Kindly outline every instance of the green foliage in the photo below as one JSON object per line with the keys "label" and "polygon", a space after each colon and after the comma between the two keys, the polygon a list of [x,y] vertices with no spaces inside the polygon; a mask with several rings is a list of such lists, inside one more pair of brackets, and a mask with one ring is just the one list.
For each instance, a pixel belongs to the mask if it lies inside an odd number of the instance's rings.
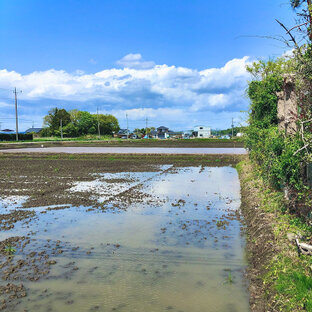
{"label": "green foliage", "polygon": [[283,292],[289,295],[291,302],[292,300],[292,305],[297,306],[295,305],[300,305],[307,311],[312,311],[312,277],[308,276],[303,272],[291,272],[293,271],[282,274],[280,274],[276,283],[276,288],[279,292]]}
{"label": "green foliage", "polygon": [[282,187],[287,186],[299,191],[303,188],[303,152],[296,152],[304,145],[299,135],[289,136],[287,137],[278,131],[277,125],[278,121],[277,116],[277,104],[278,100],[277,93],[281,91],[283,82],[282,74],[291,68],[290,61],[279,59],[275,62],[269,61],[266,63],[262,61],[255,63],[247,69],[259,80],[254,80],[249,83],[247,93],[251,101],[249,119],[250,125],[246,131],[245,144],[249,151],[250,158],[258,164],[261,168],[261,173],[272,186],[278,189]]}
{"label": "green foliage", "polygon": [[[15,141],[16,139],[16,134],[14,133],[0,133],[0,141]],[[31,133],[20,133],[19,132],[18,137],[20,141],[33,140],[33,134]]]}
{"label": "green foliage", "polygon": [[91,134],[96,132],[96,130],[97,129],[93,128],[90,133],[90,130],[93,126],[94,128],[95,121],[94,117],[88,112],[84,111],[80,111],[78,115],[77,125],[78,125],[79,130],[80,134],[84,135],[85,134]]}
{"label": "green foliage", "polygon": [[[229,129],[217,130],[212,129],[210,134],[217,136],[230,135],[231,137],[232,133],[232,128],[227,128]],[[240,127],[233,127],[233,135],[236,136],[238,132],[239,133],[245,133],[246,129],[246,127],[238,126]]]}
{"label": "green foliage", "polygon": [[70,123],[66,125],[63,129],[63,133],[64,137],[75,137],[79,136],[79,129],[77,125],[71,122]]}
{"label": "green foliage", "polygon": [[281,253],[272,261],[270,269],[264,278],[264,283],[270,283],[273,281],[274,292],[276,293],[275,298],[284,311],[289,311],[289,312],[301,310],[308,311],[312,311],[312,277],[305,271],[304,267],[312,264],[310,258],[302,259],[301,263],[294,263],[290,257]]}
{"label": "green foliage", "polygon": [[61,121],[62,119],[63,133],[64,137],[77,137],[87,135],[93,135],[98,133],[98,126],[100,129],[100,135],[111,135],[119,130],[119,124],[117,118],[112,115],[96,114],[91,114],[85,111],[72,110],[68,112],[64,109],[55,108],[50,111],[48,115],[44,117],[44,124],[46,127],[42,130],[41,135],[42,137],[59,136],[61,135],[60,128]]}
{"label": "green foliage", "polygon": [[245,141],[246,147],[250,150],[249,154],[251,159],[260,165],[262,174],[271,185],[278,189],[283,186],[291,186],[297,190],[301,190],[303,186],[302,171],[302,153],[300,152],[295,155],[293,154],[302,147],[302,143],[300,140],[293,137],[284,137],[278,130],[276,126],[272,126],[267,129],[259,128],[255,126],[250,126],[247,131]]}
{"label": "green foliage", "polygon": [[4,250],[5,253],[9,255],[11,255],[15,254],[16,250],[13,245],[7,245]]}
{"label": "green foliage", "polygon": [[283,80],[281,76],[275,75],[271,75],[260,81],[255,80],[250,82],[247,93],[251,101],[250,110],[251,108],[250,117],[250,122],[254,124],[260,128],[266,128],[272,125],[277,125],[277,92],[281,91]]}
{"label": "green foliage", "polygon": [[70,118],[70,114],[64,109],[58,109],[57,107],[52,109],[51,109],[48,114],[44,118],[44,125],[49,128],[50,131],[52,135],[58,130],[59,130],[61,123],[63,127],[67,125],[71,120]]}
{"label": "green foliage", "polygon": [[[113,132],[116,133],[118,132],[120,128],[119,125],[117,118],[114,116],[109,114],[105,115],[103,114],[99,114],[98,117],[100,128],[101,135],[111,135]],[[96,114],[95,117],[97,118]]]}

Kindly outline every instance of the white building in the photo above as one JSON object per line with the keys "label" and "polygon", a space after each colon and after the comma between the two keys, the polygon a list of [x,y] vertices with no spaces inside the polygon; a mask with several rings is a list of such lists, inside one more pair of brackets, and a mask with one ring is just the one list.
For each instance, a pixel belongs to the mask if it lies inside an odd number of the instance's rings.
{"label": "white building", "polygon": [[211,135],[211,128],[207,126],[195,126],[194,129],[194,136],[198,138],[209,138]]}

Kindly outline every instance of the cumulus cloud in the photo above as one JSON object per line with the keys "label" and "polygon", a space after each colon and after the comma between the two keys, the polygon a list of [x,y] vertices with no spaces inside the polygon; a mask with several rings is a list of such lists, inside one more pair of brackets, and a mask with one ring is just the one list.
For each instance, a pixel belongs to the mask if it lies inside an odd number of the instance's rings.
{"label": "cumulus cloud", "polygon": [[152,61],[144,61],[141,54],[137,53],[135,54],[129,53],[131,54],[128,54],[116,62],[117,64],[122,66],[123,67],[140,69],[144,69],[151,68],[155,66],[155,63]]}
{"label": "cumulus cloud", "polygon": [[39,106],[45,102],[54,102],[73,103],[75,108],[83,108],[91,111],[96,103],[106,107],[106,112],[113,112],[121,116],[127,111],[129,118],[135,119],[144,115],[159,119],[170,116],[182,119],[187,118],[188,114],[194,116],[197,112],[199,118],[210,112],[237,111],[246,109],[247,103],[244,93],[249,76],[245,69],[250,60],[246,57],[231,60],[222,67],[199,70],[189,68],[164,65],[156,65],[152,62],[145,62],[140,54],[128,54],[117,62],[125,68],[113,68],[89,74],[79,71],[72,73],[61,70],[52,69],[44,71],[37,71],[24,75],[14,71],[0,70],[0,88],[10,88],[17,87],[23,90],[22,98],[28,103]]}

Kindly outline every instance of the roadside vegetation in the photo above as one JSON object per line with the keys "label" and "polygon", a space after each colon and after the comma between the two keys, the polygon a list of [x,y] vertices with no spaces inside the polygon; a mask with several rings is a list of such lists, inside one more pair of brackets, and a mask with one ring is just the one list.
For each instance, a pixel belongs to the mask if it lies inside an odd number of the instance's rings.
{"label": "roadside vegetation", "polygon": [[247,249],[249,262],[248,277],[250,281],[251,311],[312,311],[312,256],[299,255],[295,241],[295,237],[299,236],[310,242],[312,237],[312,229],[303,218],[289,212],[287,202],[284,198],[283,193],[269,187],[266,179],[261,177],[261,168],[246,159],[237,165],[241,181],[242,197],[242,210],[247,226]]}
{"label": "roadside vegetation", "polygon": [[[249,126],[246,131],[245,144],[249,151],[249,160],[238,165],[242,185],[243,205],[242,209],[247,225],[248,248],[250,264],[248,272],[250,280],[251,305],[252,311],[312,311],[312,256],[301,254],[299,240],[312,245],[312,212],[312,195],[308,169],[311,163],[312,143],[312,47],[311,43],[312,33],[311,25],[312,17],[312,7],[309,1],[291,1],[292,7],[297,10],[298,25],[288,28],[278,21],[289,37],[284,41],[292,50],[291,55],[272,60],[255,62],[247,68],[253,78],[249,83],[247,94],[251,101],[249,117]],[[296,97],[294,99],[296,109],[283,119],[278,114],[278,102],[281,96],[288,101],[290,96],[287,92],[287,85],[289,81],[294,84]],[[305,42],[301,46],[297,42]],[[292,128],[286,127],[292,124]]]}

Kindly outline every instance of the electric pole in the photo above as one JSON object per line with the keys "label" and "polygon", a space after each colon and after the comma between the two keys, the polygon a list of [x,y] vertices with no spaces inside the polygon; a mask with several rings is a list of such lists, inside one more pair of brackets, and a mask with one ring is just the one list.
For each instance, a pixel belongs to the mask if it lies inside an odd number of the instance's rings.
{"label": "electric pole", "polygon": [[98,134],[100,140],[100,124],[99,120],[98,107],[97,108],[97,115],[98,129]]}
{"label": "electric pole", "polygon": [[147,133],[148,122],[148,118],[146,116],[146,125],[145,132],[146,138],[148,134]]}
{"label": "electric pole", "polygon": [[63,135],[62,122],[62,117],[60,120],[61,136],[61,140],[63,140]]}
{"label": "electric pole", "polygon": [[128,131],[129,133],[128,126],[128,114],[126,114],[127,130],[127,140],[128,138]]}
{"label": "electric pole", "polygon": [[232,139],[234,135],[234,128],[233,117],[232,119]]}
{"label": "electric pole", "polygon": [[17,93],[21,93],[23,91],[17,92],[16,87],[15,87],[13,91],[13,92],[15,95],[15,107],[16,123],[16,141],[18,141],[18,115],[17,100]]}

